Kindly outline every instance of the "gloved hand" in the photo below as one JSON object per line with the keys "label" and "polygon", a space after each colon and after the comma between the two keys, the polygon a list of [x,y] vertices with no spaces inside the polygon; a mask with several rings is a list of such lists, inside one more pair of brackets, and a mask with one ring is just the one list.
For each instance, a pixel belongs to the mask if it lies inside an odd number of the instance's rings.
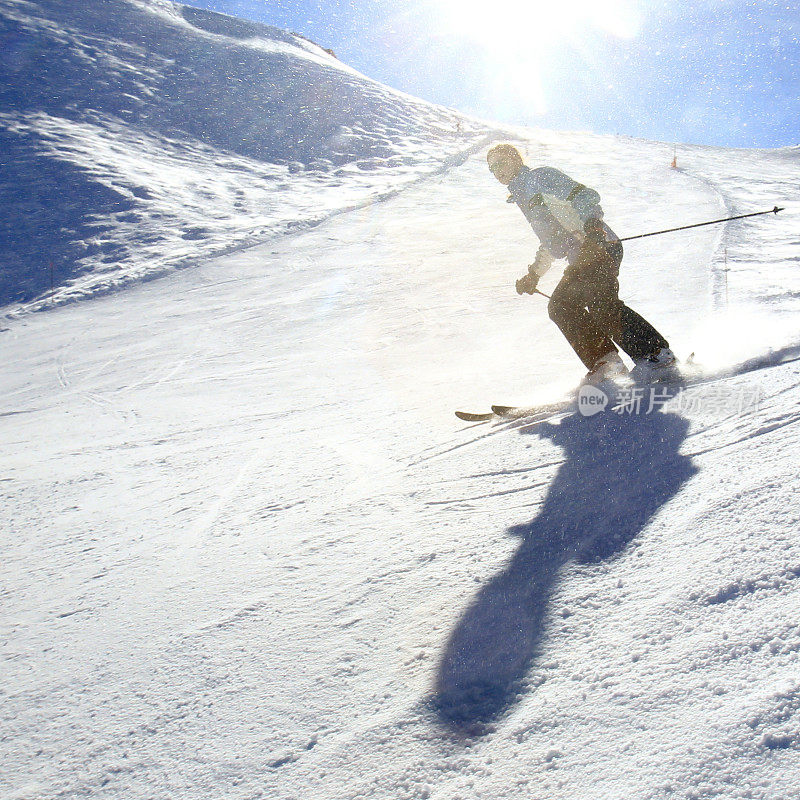
{"label": "gloved hand", "polygon": [[519,295],[526,293],[532,295],[535,293],[538,282],[538,276],[529,272],[521,278],[516,281],[516,290]]}
{"label": "gloved hand", "polygon": [[584,231],[590,240],[596,242],[603,242],[605,239],[604,229],[601,221],[595,218],[588,218],[584,224]]}

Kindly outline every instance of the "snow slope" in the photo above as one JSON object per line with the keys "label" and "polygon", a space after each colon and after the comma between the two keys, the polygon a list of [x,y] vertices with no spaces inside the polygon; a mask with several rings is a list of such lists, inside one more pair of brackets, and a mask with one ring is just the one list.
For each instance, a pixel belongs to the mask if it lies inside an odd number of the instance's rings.
{"label": "snow slope", "polygon": [[0,5],[0,148],[4,155],[0,200],[5,211],[0,227],[0,302],[37,310],[193,264],[205,256],[315,223],[338,211],[368,203],[460,159],[486,134],[479,123],[371,82],[304,38],[270,27],[159,0],[65,3],[60,0],[1,0]]}
{"label": "snow slope", "polygon": [[602,192],[608,222],[622,235],[780,203],[785,213],[629,244],[623,266],[623,297],[658,324],[677,348],[727,376],[673,393],[659,412],[466,426],[453,417],[455,407],[556,396],[582,372],[539,303],[512,290],[537,243],[478,152],[445,169],[446,153],[428,177],[387,198],[119,293],[9,320],[0,334],[2,550],[2,798],[570,798],[794,798],[800,771],[800,557],[797,481],[800,411],[796,226],[800,169],[796,151],[752,152],[683,147],[671,171],[671,147],[628,139],[519,130],[511,133],[531,163],[554,163]]}

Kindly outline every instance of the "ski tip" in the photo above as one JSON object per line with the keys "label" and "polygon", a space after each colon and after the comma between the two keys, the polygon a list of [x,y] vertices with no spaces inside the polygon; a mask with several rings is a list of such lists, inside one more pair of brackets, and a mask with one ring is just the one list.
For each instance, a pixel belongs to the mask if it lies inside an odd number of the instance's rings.
{"label": "ski tip", "polygon": [[491,407],[494,414],[501,415],[507,414],[515,409],[515,406],[496,405],[492,405]]}
{"label": "ski tip", "polygon": [[456,411],[455,414],[457,418],[463,421],[472,422],[488,421],[494,417],[494,413],[475,413],[460,411]]}

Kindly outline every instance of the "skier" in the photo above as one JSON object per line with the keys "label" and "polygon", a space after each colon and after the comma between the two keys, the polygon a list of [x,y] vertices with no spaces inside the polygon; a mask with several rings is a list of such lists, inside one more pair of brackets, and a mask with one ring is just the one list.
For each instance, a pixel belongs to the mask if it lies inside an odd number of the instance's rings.
{"label": "skier", "polygon": [[518,204],[540,241],[540,246],[527,274],[515,282],[518,294],[535,293],[538,282],[556,259],[566,258],[568,265],[548,304],[548,313],[588,370],[584,383],[596,384],[629,374],[614,342],[634,360],[634,374],[645,379],[677,363],[666,339],[649,323],[620,300],[618,278],[623,251],[619,237],[604,223],[599,194],[552,167],[527,168],[517,148],[507,144],[498,144],[486,154],[489,168],[499,182],[507,186],[510,193],[508,201]]}

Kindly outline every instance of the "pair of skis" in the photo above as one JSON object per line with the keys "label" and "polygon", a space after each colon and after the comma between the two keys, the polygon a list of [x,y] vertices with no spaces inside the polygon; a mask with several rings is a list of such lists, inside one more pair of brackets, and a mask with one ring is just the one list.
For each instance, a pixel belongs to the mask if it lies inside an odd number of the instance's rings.
{"label": "pair of skis", "polygon": [[[576,408],[578,389],[571,394],[554,402],[525,407],[521,406],[491,405],[491,412],[481,412],[477,413],[462,411],[455,411],[456,418],[466,422],[484,422],[498,419],[511,420],[546,417]],[[693,352],[685,361],[676,363],[666,370],[659,376],[650,376],[650,380],[643,380],[644,385],[663,384],[668,384],[676,381],[683,386],[703,379],[703,372],[695,361]],[[612,387],[612,395],[617,387]],[[633,383],[640,384],[639,380]]]}
{"label": "pair of skis", "polygon": [[514,420],[553,414],[568,409],[575,400],[569,399],[556,402],[527,407],[492,405],[490,412],[476,413],[456,410],[455,414],[460,420],[468,422],[482,422],[497,419]]}
{"label": "pair of skis", "polygon": [[[512,407],[504,406],[496,406],[492,405],[492,411],[476,413],[456,410],[455,414],[458,419],[468,422],[479,422],[488,421],[498,416],[498,417],[502,416],[501,412]],[[494,412],[496,408],[498,412]]]}

